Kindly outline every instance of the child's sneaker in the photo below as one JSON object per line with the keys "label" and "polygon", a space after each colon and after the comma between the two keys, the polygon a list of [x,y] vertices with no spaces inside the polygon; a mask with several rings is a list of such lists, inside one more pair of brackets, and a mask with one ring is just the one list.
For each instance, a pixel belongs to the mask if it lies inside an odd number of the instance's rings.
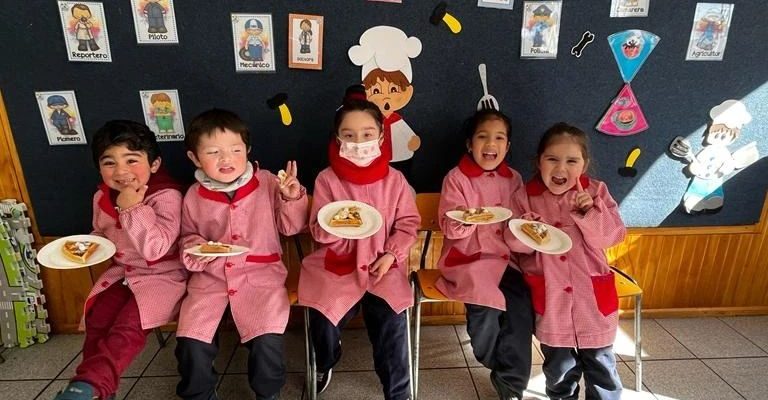
{"label": "child's sneaker", "polygon": [[491,383],[498,395],[500,400],[521,400],[521,398],[504,387],[503,384],[497,381],[498,378],[492,373],[490,377]]}
{"label": "child's sneaker", "polygon": [[324,373],[318,372],[316,376],[317,392],[319,394],[324,392],[328,387],[331,380],[332,374],[332,369],[330,369]]}
{"label": "child's sneaker", "polygon": [[67,387],[62,391],[58,393],[54,400],[87,400],[98,399],[98,396],[95,395],[93,386],[85,382],[79,381],[74,381],[69,383]]}

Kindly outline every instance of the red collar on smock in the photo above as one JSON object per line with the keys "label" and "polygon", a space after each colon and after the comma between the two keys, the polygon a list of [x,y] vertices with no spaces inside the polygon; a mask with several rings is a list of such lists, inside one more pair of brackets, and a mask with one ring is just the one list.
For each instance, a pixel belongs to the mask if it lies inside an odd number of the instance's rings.
{"label": "red collar on smock", "polygon": [[510,178],[514,176],[512,170],[507,166],[505,162],[500,163],[496,169],[491,171],[487,171],[481,168],[474,160],[474,159],[467,154],[465,154],[461,159],[458,165],[459,170],[468,177],[473,178],[481,176],[485,173],[494,172],[498,173],[502,177]]}
{"label": "red collar on smock", "polygon": [[201,185],[198,188],[198,192],[202,198],[223,203],[235,203],[253,192],[259,187],[259,180],[257,179],[258,165],[254,165],[254,172],[252,178],[243,186],[237,189],[234,196],[230,199],[228,195],[224,192],[213,191],[206,188]]}
{"label": "red collar on smock", "polygon": [[335,137],[330,140],[328,152],[330,166],[336,175],[341,179],[359,185],[373,183],[386,177],[389,172],[389,161],[391,158],[391,146],[389,150],[384,146],[381,147],[382,154],[378,157],[369,165],[365,167],[360,167],[348,160],[343,158],[339,155],[340,145]]}
{"label": "red collar on smock", "polygon": [[[548,190],[547,186],[546,186],[541,178],[541,176],[537,174],[535,178],[526,183],[526,192],[528,195],[537,196],[542,194]],[[579,178],[581,184],[584,189],[588,188],[590,184],[590,178],[586,175],[581,175]],[[576,185],[575,185],[568,191],[572,190],[576,190]]]}

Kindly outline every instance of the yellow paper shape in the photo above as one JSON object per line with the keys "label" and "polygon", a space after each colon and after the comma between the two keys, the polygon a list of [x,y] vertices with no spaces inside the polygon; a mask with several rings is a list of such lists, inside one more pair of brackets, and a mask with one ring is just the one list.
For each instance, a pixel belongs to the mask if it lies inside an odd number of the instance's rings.
{"label": "yellow paper shape", "polygon": [[278,108],[281,116],[281,120],[282,122],[285,126],[289,126],[292,122],[292,116],[288,107],[286,104],[281,104]]}
{"label": "yellow paper shape", "polygon": [[462,27],[460,22],[454,17],[449,13],[445,12],[447,13],[443,16],[443,20],[447,25],[453,34],[457,34],[461,31]]}

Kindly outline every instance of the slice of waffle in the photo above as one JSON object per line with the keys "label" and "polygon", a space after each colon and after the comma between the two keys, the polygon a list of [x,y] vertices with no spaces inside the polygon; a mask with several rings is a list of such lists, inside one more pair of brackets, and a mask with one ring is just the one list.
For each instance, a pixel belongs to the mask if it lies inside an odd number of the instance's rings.
{"label": "slice of waffle", "polygon": [[355,206],[348,207],[344,207],[335,213],[329,222],[330,227],[360,227],[363,223],[362,218],[360,212],[360,208]]}
{"label": "slice of waffle", "polygon": [[96,251],[99,246],[98,243],[86,241],[66,241],[62,247],[62,252],[65,257],[70,260],[81,264],[85,264],[90,256]]}
{"label": "slice of waffle", "polygon": [[529,222],[521,224],[521,230],[538,244],[541,245],[548,243],[550,239],[549,232],[546,226],[543,224],[535,222]]}
{"label": "slice of waffle", "polygon": [[226,253],[231,252],[232,246],[228,245],[217,242],[210,241],[200,245],[200,253]]}
{"label": "slice of waffle", "polygon": [[284,186],[286,178],[289,176],[287,174],[283,169],[279,170],[277,176],[279,180],[279,184],[281,188]]}
{"label": "slice of waffle", "polygon": [[493,213],[481,207],[476,208],[470,208],[464,211],[462,218],[466,222],[485,222],[493,219],[494,215]]}

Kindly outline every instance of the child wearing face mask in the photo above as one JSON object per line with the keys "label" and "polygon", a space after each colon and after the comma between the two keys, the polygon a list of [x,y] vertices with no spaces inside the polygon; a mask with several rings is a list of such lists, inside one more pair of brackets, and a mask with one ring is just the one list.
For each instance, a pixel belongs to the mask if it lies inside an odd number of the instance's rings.
{"label": "child wearing face mask", "polygon": [[244,122],[235,113],[213,108],[192,119],[185,140],[188,156],[198,168],[195,173],[196,183],[189,188],[183,202],[181,224],[180,247],[187,249],[210,241],[246,247],[247,251],[238,255],[215,257],[183,253],[182,261],[191,274],[187,288],[187,296],[182,303],[177,331],[176,355],[181,380],[177,386],[177,395],[183,399],[215,400],[218,377],[213,365],[218,352],[217,328],[228,306],[242,342],[248,349],[248,381],[258,400],[276,400],[285,381],[285,371],[283,335],[288,321],[289,303],[285,282],[287,271],[281,260],[282,249],[279,235],[294,235],[306,227],[308,203],[306,192],[296,177],[297,171],[296,161],[289,161],[286,167],[287,177],[283,180],[249,162],[247,156],[250,149],[250,135]]}
{"label": "child wearing face mask", "polygon": [[544,358],[543,371],[546,378],[546,393],[549,398],[566,399],[578,399],[580,378],[584,376],[587,399],[620,400],[622,388],[612,347],[617,330],[618,314],[618,301],[614,278],[605,258],[604,249],[622,242],[626,232],[617,205],[603,182],[585,175],[590,159],[586,134],[579,129],[564,123],[558,123],[551,127],[540,140],[537,155],[538,175],[526,185],[530,210],[540,216],[541,221],[559,228],[571,238],[573,245],[570,251],[561,255],[550,255],[537,252],[521,257],[521,266],[531,290],[533,307],[536,314],[536,335],[540,342]]}
{"label": "child wearing face mask", "polygon": [[[341,357],[341,330],[361,309],[374,351],[375,369],[382,384],[385,400],[407,400],[410,395],[410,378],[405,310],[413,304],[413,296],[405,269],[410,247],[415,242],[420,219],[412,192],[402,173],[389,166],[390,154],[382,154],[382,114],[376,105],[366,100],[362,85],[349,88],[342,105],[336,112],[334,134],[329,143],[330,166],[316,177],[309,227],[311,234],[321,247],[303,260],[298,296],[300,304],[310,307],[310,329],[317,357],[318,392],[324,391],[330,382],[332,369]],[[368,204],[379,211],[384,219],[380,231],[364,239],[343,239],[323,230],[318,221],[318,211],[329,202],[353,199]]]}
{"label": "child wearing face mask", "polygon": [[449,298],[464,302],[466,307],[467,329],[476,359],[491,371],[491,381],[501,400],[521,399],[530,377],[533,318],[529,291],[517,264],[517,256],[510,251],[528,251],[524,244],[514,239],[506,226],[506,221],[483,225],[464,224],[446,216],[447,211],[490,206],[504,207],[512,211],[513,215],[520,216],[527,208],[527,200],[520,174],[506,164],[505,159],[510,146],[510,120],[498,110],[481,110],[468,119],[464,126],[467,152],[443,180],[439,209],[439,223],[445,239],[438,265],[442,275],[435,286]]}

